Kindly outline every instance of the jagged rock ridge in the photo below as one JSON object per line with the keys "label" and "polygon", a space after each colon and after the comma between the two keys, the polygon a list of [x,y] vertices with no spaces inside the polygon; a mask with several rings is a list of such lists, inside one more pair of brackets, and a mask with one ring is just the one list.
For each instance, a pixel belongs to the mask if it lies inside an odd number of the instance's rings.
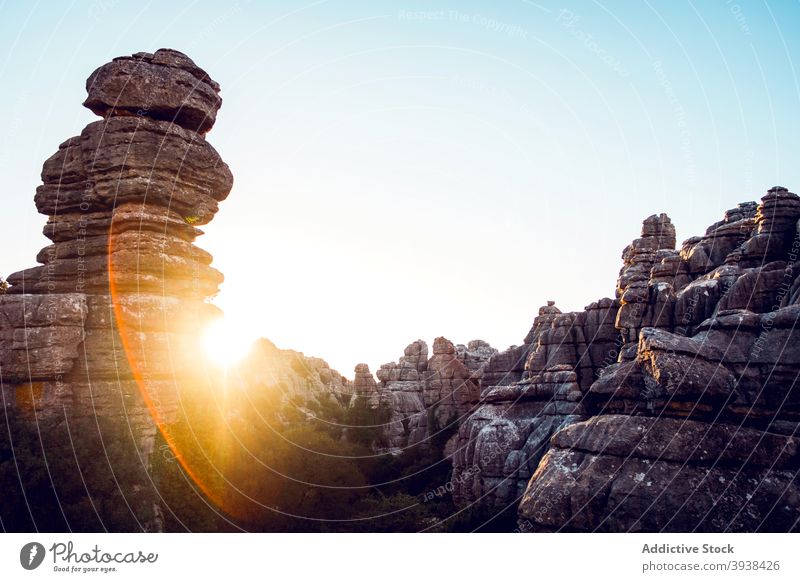
{"label": "jagged rock ridge", "polygon": [[406,347],[403,355],[398,361],[382,365],[377,373],[378,383],[373,377],[367,364],[360,364],[355,368],[354,399],[365,398],[369,406],[375,409],[384,408],[390,417],[382,428],[382,442],[376,445],[379,451],[398,453],[415,446],[428,447],[434,436],[456,428],[461,420],[473,410],[479,398],[479,384],[488,361],[497,351],[482,340],[474,340],[465,345],[455,345],[443,336],[434,339],[432,356],[428,358],[428,345],[423,340],[417,340]]}
{"label": "jagged rock ridge", "polygon": [[[799,197],[775,186],[760,201],[739,204],[699,237],[688,238],[677,250],[673,224],[664,213],[646,218],[640,236],[625,249],[614,298],[603,298],[579,312],[563,313],[551,302],[541,308],[522,344],[500,353],[478,339],[465,347],[437,337],[430,356],[426,342],[412,342],[398,362],[380,367],[377,382],[365,364],[358,366],[352,384],[320,360],[259,343],[256,363],[241,368],[253,383],[280,387],[301,406],[335,397],[339,403],[364,398],[371,407],[389,410],[378,451],[395,452],[426,446],[442,429],[459,427],[444,451],[453,460],[453,497],[461,506],[484,505],[499,510],[519,507],[519,525],[525,531],[797,531],[800,518],[798,427],[800,420],[800,356]],[[34,203],[48,218],[44,233],[53,242],[36,256],[41,265],[10,275],[8,293],[0,296],[0,366],[4,402],[29,421],[80,423],[100,418],[129,427],[140,460],[146,468],[158,426],[176,419],[180,384],[202,381],[196,356],[198,333],[219,311],[203,300],[216,293],[223,276],[211,266],[212,256],[192,244],[231,190],[232,173],[205,138],[221,105],[219,86],[184,54],[164,49],[120,58],[100,67],[87,81],[87,107],[104,118],[63,143],[44,164]],[[131,508],[143,529],[160,529],[157,497],[145,495],[145,502]],[[148,488],[143,479],[131,484],[137,492]]]}
{"label": "jagged rock ridge", "polygon": [[625,249],[615,300],[605,299],[576,314],[555,314],[550,322],[532,330],[524,373],[519,379],[482,387],[483,405],[462,425],[454,465],[454,494],[462,505],[481,504],[513,508],[524,491],[519,509],[521,531],[795,531],[800,515],[798,483],[797,429],[800,418],[800,355],[797,326],[800,314],[798,270],[800,199],[780,186],[768,191],[759,204],[747,202],[729,211],[701,237],[690,238],[676,251],[674,229],[666,214],[645,219],[641,236]]}

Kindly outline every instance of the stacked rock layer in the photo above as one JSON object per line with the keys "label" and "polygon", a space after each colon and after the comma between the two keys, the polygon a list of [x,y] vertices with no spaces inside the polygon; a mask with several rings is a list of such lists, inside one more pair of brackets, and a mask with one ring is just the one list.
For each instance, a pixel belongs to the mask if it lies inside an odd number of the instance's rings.
{"label": "stacked rock layer", "polygon": [[[512,370],[495,386],[487,385],[485,373],[480,407],[461,424],[453,456],[453,497],[456,502],[463,505],[476,504],[490,507],[496,511],[514,508],[548,446],[551,436],[561,428],[586,417],[583,395],[601,369],[615,360],[620,336],[614,325],[614,317],[618,303],[609,299],[604,299],[590,305],[582,312],[563,313],[551,302],[541,308],[523,344],[527,352],[522,372],[518,375]],[[520,348],[513,347],[492,361],[516,358]],[[498,380],[497,376],[488,376],[489,381]]]}
{"label": "stacked rock layer", "polygon": [[[617,362],[603,369],[581,400],[589,418],[557,432],[531,479],[519,508],[520,527],[528,531],[796,531],[800,525],[800,463],[798,431],[800,424],[800,330],[798,259],[800,252],[800,198],[780,186],[769,190],[759,204],[747,202],[727,212],[723,220],[711,226],[704,236],[688,239],[677,253],[659,244],[634,244],[626,250],[617,292],[621,305],[615,321],[623,340]],[[646,220],[642,235],[669,241],[673,234],[664,215]]]}
{"label": "stacked rock layer", "polygon": [[[142,53],[116,59],[98,69],[88,78],[86,106],[104,118],[85,127],[80,135],[66,140],[42,168],[42,183],[35,195],[37,210],[49,217],[43,233],[53,242],[36,257],[41,265],[8,276],[9,294],[0,297],[0,360],[5,402],[22,416],[38,420],[65,415],[69,422],[102,418],[127,425],[145,467],[148,463],[158,424],[175,420],[178,394],[183,384],[198,378],[197,337],[210,318],[220,315],[204,299],[215,294],[223,276],[210,266],[212,256],[191,244],[201,232],[197,227],[210,221],[232,187],[232,173],[203,135],[212,127],[220,104],[219,86],[184,54],[164,48],[154,54]],[[149,518],[141,524],[144,529],[158,529],[158,520]]]}
{"label": "stacked rock layer", "polygon": [[381,429],[381,439],[376,448],[384,452],[399,453],[411,447],[425,448],[456,430],[459,424],[475,407],[479,399],[480,379],[487,363],[497,351],[482,340],[473,340],[467,345],[455,345],[443,336],[434,340],[432,357],[428,358],[429,348],[425,341],[418,340],[408,345],[399,361],[382,365],[377,373],[377,383],[365,363],[355,367],[354,398],[363,397],[371,408],[385,410],[389,415]]}

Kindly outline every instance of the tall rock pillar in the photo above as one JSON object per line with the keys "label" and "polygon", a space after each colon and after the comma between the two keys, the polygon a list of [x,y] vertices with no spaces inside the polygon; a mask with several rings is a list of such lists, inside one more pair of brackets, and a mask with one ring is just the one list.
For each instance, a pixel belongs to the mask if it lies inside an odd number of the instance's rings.
{"label": "tall rock pillar", "polygon": [[[49,218],[43,233],[53,242],[36,257],[40,265],[8,276],[9,292],[0,296],[0,374],[5,408],[17,422],[37,423],[42,453],[49,465],[74,455],[77,473],[110,475],[109,487],[86,484],[85,496],[105,529],[160,529],[158,495],[148,474],[157,430],[177,419],[181,391],[202,380],[202,359],[197,352],[199,334],[218,311],[204,300],[216,293],[223,275],[210,266],[212,256],[192,244],[232,189],[232,173],[204,136],[213,125],[221,102],[218,84],[181,52],[163,49],[119,58],[98,68],[87,80],[88,97],[84,105],[104,119],[88,124],[79,135],[66,140],[44,164],[35,199],[37,210]],[[67,526],[71,528],[70,496],[53,484]],[[46,448],[47,439],[66,448],[57,452]],[[97,447],[96,458],[83,458]],[[115,447],[123,458],[114,458]]]}

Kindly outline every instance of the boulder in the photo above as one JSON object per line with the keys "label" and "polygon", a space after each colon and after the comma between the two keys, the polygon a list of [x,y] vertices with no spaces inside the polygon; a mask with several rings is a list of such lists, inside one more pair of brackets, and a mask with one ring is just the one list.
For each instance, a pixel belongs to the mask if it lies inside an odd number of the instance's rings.
{"label": "boulder", "polygon": [[212,128],[222,101],[219,95],[219,85],[214,81],[186,55],[171,49],[161,49],[152,54],[143,52],[124,57],[119,57],[93,71],[85,84],[88,95],[84,105],[94,113],[105,118],[116,116],[150,118],[175,124],[195,132],[205,133]]}

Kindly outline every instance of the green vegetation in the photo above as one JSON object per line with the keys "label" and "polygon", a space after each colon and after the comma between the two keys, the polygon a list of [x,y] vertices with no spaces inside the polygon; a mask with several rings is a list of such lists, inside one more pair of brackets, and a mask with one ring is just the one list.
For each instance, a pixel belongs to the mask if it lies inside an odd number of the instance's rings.
{"label": "green vegetation", "polygon": [[[399,454],[374,454],[374,446],[381,447],[381,426],[389,421],[390,413],[384,406],[373,410],[362,398],[344,406],[335,396],[300,407],[285,400],[280,386],[257,386],[245,392],[225,395],[224,407],[215,394],[182,399],[182,418],[165,429],[172,446],[158,433],[149,468],[146,472],[126,424],[69,419],[69,431],[64,418],[35,424],[10,417],[11,435],[0,436],[0,516],[7,531],[137,531],[160,522],[167,531],[359,532],[472,531],[491,516],[458,511],[448,494],[429,495],[450,481],[450,462],[443,459],[443,448],[457,426],[448,422],[428,444],[413,446]],[[436,415],[432,413],[428,422],[435,423]]]}
{"label": "green vegetation", "polygon": [[0,515],[5,531],[138,531],[155,520],[154,504],[148,501],[150,478],[145,469],[127,426],[111,422],[71,418],[41,419],[36,423],[16,418],[13,411],[8,411],[9,428],[0,432]]}

